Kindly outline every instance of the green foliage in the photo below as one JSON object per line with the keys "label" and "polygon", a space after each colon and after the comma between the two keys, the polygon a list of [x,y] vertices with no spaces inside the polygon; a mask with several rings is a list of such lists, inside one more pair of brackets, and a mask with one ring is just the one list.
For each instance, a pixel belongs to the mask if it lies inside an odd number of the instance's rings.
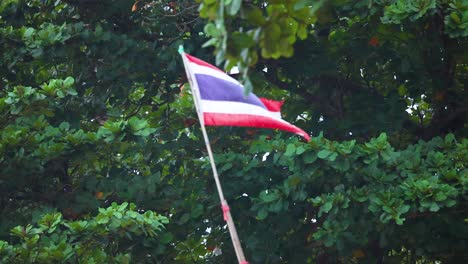
{"label": "green foliage", "polygon": [[132,249],[137,246],[144,247],[149,247],[153,237],[160,237],[164,224],[168,224],[168,219],[151,211],[147,211],[142,214],[137,211],[135,204],[124,203],[120,205],[113,203],[111,207],[105,208],[99,208],[99,214],[92,218],[87,218],[77,221],[64,220],[61,213],[53,213],[44,215],[35,225],[17,226],[11,230],[13,244],[0,240],[0,260],[4,263],[53,263],[57,262],[78,263],[110,263],[131,263]]}
{"label": "green foliage", "polygon": [[383,23],[394,23],[398,24],[402,23],[406,20],[414,21],[428,15],[433,15],[437,11],[437,7],[445,8],[448,10],[444,14],[444,18],[445,30],[448,35],[453,38],[458,37],[464,37],[468,36],[468,27],[467,29],[468,22],[467,17],[468,13],[468,4],[464,1],[455,0],[451,1],[443,1],[429,0],[413,1],[399,0],[390,5],[385,7],[382,19]]}
{"label": "green foliage", "polygon": [[[369,1],[365,0],[352,2],[338,1],[301,1],[272,1],[262,2],[256,1],[242,5],[239,13],[230,11],[232,6],[238,9],[238,1],[202,1],[200,8],[201,16],[215,22],[214,24],[208,23],[205,32],[211,38],[204,46],[215,46],[217,54],[216,61],[218,65],[225,61],[224,67],[229,70],[232,66],[238,66],[242,75],[242,79],[249,92],[252,88],[250,79],[248,75],[248,69],[264,59],[277,59],[281,57],[292,57],[294,53],[294,44],[299,40],[304,40],[310,35],[327,36],[331,29],[342,27],[345,21],[351,26],[360,20],[373,23],[378,19],[385,24],[399,24],[406,29],[412,27],[412,22],[421,23],[424,29],[430,28],[431,20],[436,20],[438,30],[452,38],[466,37],[468,33],[467,22],[468,8],[466,1],[460,0],[442,1],[426,0]],[[227,32],[225,24],[233,24]],[[231,23],[234,19],[241,19],[241,22]],[[367,33],[375,33],[374,29]],[[258,45],[252,45],[253,40]],[[238,35],[243,36],[240,41]]]}
{"label": "green foliage", "polygon": [[244,128],[208,128],[223,185],[248,261],[256,263],[464,263],[467,250],[467,110],[466,1],[368,1],[294,1],[201,1],[201,7],[192,1],[116,0],[88,1],[56,0],[0,0],[0,246],[5,262],[77,262],[162,263],[235,263],[235,255],[223,219],[186,78],[177,49],[183,43],[187,52],[209,62],[225,63],[226,70],[236,65],[241,69],[240,79],[259,96],[285,101],[282,111],[283,118],[302,128],[315,137],[307,144],[288,133]]}
{"label": "green foliage", "polygon": [[445,16],[444,21],[446,28],[446,30],[451,37],[468,37],[468,4],[466,1],[462,1],[458,0],[459,1],[454,1],[449,3],[449,7],[448,11],[451,13]]}
{"label": "green foliage", "polygon": [[436,0],[428,0],[430,1],[425,0],[419,1],[397,1],[390,5],[385,7],[384,11],[384,15],[381,20],[385,23],[397,23],[397,24],[401,23],[408,18],[412,21],[419,19],[425,15],[430,12],[434,12],[436,7]]}
{"label": "green foliage", "polygon": [[[242,1],[214,1],[208,0],[202,2],[200,8],[200,15],[215,22],[209,23],[205,26],[205,32],[211,39],[203,45],[206,46],[215,46],[217,51],[216,61],[218,65],[225,61],[225,68],[229,69],[237,65],[243,74],[242,78],[247,91],[251,91],[252,85],[246,71],[248,67],[256,64],[258,60],[258,55],[256,49],[260,46],[260,53],[263,58],[269,58],[292,57],[294,52],[293,45],[297,39],[306,39],[309,33],[307,27],[316,20],[313,14],[322,1],[311,6],[305,0],[293,1],[270,1],[266,3],[255,2],[242,4]],[[234,32],[228,36],[225,27],[225,16],[227,20],[233,17],[239,17],[243,20],[239,23],[248,28]],[[253,45],[258,42],[258,46]]]}
{"label": "green foliage", "polygon": [[[94,214],[99,207],[107,207],[113,202],[132,202],[138,205],[139,212],[151,210],[173,218],[176,227],[188,205],[181,203],[173,206],[168,202],[180,198],[182,192],[173,190],[176,184],[170,176],[180,172],[173,156],[167,153],[175,147],[167,142],[178,136],[177,129],[183,127],[181,122],[174,125],[173,120],[180,121],[187,115],[180,115],[173,119],[170,105],[178,92],[181,67],[176,49],[183,39],[190,35],[181,26],[196,26],[199,31],[203,26],[192,13],[185,13],[184,17],[169,16],[172,11],[149,5],[135,12],[131,11],[133,1],[122,0],[97,2],[33,0],[29,1],[0,1],[0,129],[0,239],[7,241],[20,251],[23,242],[15,239],[9,241],[9,230],[15,226],[26,226],[37,223],[39,215],[52,211],[62,215],[60,226],[54,233],[40,238],[40,246],[24,251],[24,259],[17,259],[18,263],[31,262],[26,257],[36,258],[47,246],[58,252],[68,252],[54,257],[56,262],[78,261],[69,255],[78,256],[74,248],[70,255],[68,249],[75,244],[108,243],[106,247],[89,248],[97,253],[95,263],[111,261],[127,263],[130,259],[152,263],[159,259],[173,259],[178,251],[170,244],[176,235],[181,242],[186,239],[187,233],[168,231],[158,240],[152,237],[158,229],[157,222],[141,222],[140,216],[149,221],[157,216],[128,211],[135,219],[123,224],[118,211],[114,212],[120,220],[103,211],[99,216],[101,222],[94,227],[85,224],[80,232],[71,230],[61,223],[79,225],[90,221],[89,215]],[[113,235],[103,233],[105,225],[112,229]],[[69,232],[68,238],[63,238],[63,232]],[[155,16],[161,22],[153,23]],[[132,241],[124,233],[131,234]],[[199,213],[193,218],[201,218]],[[179,224],[191,228],[186,223]]]}
{"label": "green foliage", "polygon": [[[317,250],[322,247],[335,249],[337,254],[345,258],[351,258],[355,250],[366,248],[369,243],[376,243],[384,252],[399,251],[401,246],[400,242],[403,236],[405,240],[405,248],[412,251],[417,250],[420,254],[442,258],[443,254],[461,254],[466,247],[465,242],[458,246],[453,245],[450,249],[440,248],[439,244],[454,244],[458,237],[466,235],[463,219],[455,218],[466,204],[464,196],[468,189],[468,164],[467,139],[457,142],[451,133],[444,138],[437,137],[428,142],[420,142],[403,150],[396,150],[389,144],[386,134],[382,134],[377,138],[373,138],[368,142],[359,144],[354,141],[335,142],[327,140],[321,136],[315,137],[307,144],[291,140],[276,139],[265,142],[263,138],[252,142],[249,152],[257,157],[248,162],[249,166],[245,167],[246,155],[229,152],[218,158],[219,166],[225,168],[225,164],[230,164],[228,169],[223,170],[223,174],[229,177],[237,175],[248,175],[236,179],[236,184],[244,186],[256,186],[265,181],[269,181],[267,188],[257,193],[249,193],[251,210],[256,219],[267,225],[289,225],[276,222],[280,218],[294,213],[295,225],[294,230],[279,228],[274,231],[275,235],[284,239],[273,249],[274,253],[284,247],[292,247],[294,236],[300,236],[303,230],[311,227],[315,229],[308,240]],[[444,235],[446,239],[424,240],[419,230],[430,230],[435,234]],[[436,226],[440,219],[449,219],[458,229],[446,230],[446,226]],[[266,245],[252,245],[247,242],[247,249],[260,252],[267,250]],[[360,261],[372,261],[372,252],[365,250],[366,257]],[[247,241],[259,235],[245,232]],[[296,248],[295,254],[308,254],[305,246],[304,253]],[[254,229],[255,224],[242,223]],[[463,235],[457,233],[459,229],[463,229]],[[263,159],[265,152],[268,157]],[[414,230],[417,225],[418,231]]]}

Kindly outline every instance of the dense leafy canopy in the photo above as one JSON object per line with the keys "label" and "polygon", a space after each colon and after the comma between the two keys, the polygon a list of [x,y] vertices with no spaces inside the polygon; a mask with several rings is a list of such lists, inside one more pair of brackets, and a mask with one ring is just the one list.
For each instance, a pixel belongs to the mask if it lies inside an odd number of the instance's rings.
{"label": "dense leafy canopy", "polygon": [[11,234],[21,240],[14,247],[0,240],[0,248],[2,252],[2,262],[9,263],[57,263],[83,261],[87,263],[130,263],[132,253],[142,259],[148,257],[139,250],[131,251],[132,247],[159,247],[152,239],[142,239],[136,243],[132,239],[136,236],[154,237],[161,228],[163,223],[167,223],[167,217],[159,216],[149,211],[143,214],[136,212],[136,204],[131,204],[129,209],[127,202],[120,205],[113,203],[111,207],[104,209],[100,208],[97,217],[88,220],[70,221],[63,221],[61,213],[46,214],[37,221],[37,227],[28,224],[26,227],[18,226],[11,230]]}
{"label": "dense leafy canopy", "polygon": [[[248,260],[252,263],[407,263],[423,262],[462,263],[468,257],[467,196],[468,182],[467,97],[465,87],[468,82],[468,5],[464,0],[254,1],[228,0],[224,1],[110,0],[3,0],[0,7],[0,261],[10,263],[38,262],[103,263],[235,263],[235,256],[225,228],[188,89],[181,89],[186,80],[177,49],[183,43],[187,52],[230,69],[236,65],[240,70],[239,78],[258,95],[286,101],[283,112],[284,118],[312,133],[313,139],[308,144],[292,135],[275,131],[234,128],[210,128],[209,132],[225,190]],[[215,50],[201,48],[204,43]]]}

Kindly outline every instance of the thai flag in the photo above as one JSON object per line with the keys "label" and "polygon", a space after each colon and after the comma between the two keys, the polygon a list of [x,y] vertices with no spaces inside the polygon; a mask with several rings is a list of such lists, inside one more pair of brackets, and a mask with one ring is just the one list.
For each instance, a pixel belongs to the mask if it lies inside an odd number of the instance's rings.
{"label": "thai flag", "polygon": [[309,141],[310,137],[305,131],[285,121],[281,118],[280,109],[283,102],[270,100],[263,98],[259,98],[251,92],[247,97],[244,93],[244,87],[237,81],[216,67],[204,61],[185,53],[182,53],[187,70],[191,78],[192,83],[198,103],[199,110],[202,114],[204,124],[208,126],[237,126],[276,129],[292,132],[297,134],[303,137]]}

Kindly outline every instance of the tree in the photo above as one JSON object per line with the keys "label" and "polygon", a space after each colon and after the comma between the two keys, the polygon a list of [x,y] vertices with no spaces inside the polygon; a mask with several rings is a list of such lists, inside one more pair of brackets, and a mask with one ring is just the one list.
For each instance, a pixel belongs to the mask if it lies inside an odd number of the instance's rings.
{"label": "tree", "polygon": [[[0,257],[4,262],[70,262],[235,263],[235,256],[222,217],[191,99],[181,88],[186,81],[177,49],[183,42],[188,53],[230,68],[239,65],[241,80],[258,95],[286,100],[283,113],[287,119],[314,135],[312,142],[306,143],[286,133],[238,128],[210,128],[209,132],[224,186],[246,255],[251,263],[406,263],[440,261],[444,263],[459,263],[466,259],[468,231],[466,227],[468,142],[466,138],[466,4],[462,1],[294,1],[203,1],[200,7],[191,1],[171,1],[7,0],[0,3]],[[214,57],[211,49],[200,49],[204,42],[215,47]],[[91,249],[98,242],[102,251]]]}
{"label": "tree", "polygon": [[[225,2],[203,1],[200,14],[212,21],[204,29],[212,38],[205,44],[215,46],[217,63],[226,67],[239,66],[244,83],[258,93],[268,90],[273,96],[287,98],[286,107],[289,119],[319,136],[306,145],[293,140],[254,141],[249,150],[252,156],[246,158],[243,150],[231,150],[224,154],[224,162],[233,166],[223,173],[240,176],[238,164],[249,164],[236,183],[242,186],[253,186],[247,193],[251,199],[247,205],[264,224],[260,229],[256,223],[239,224],[248,230],[246,244],[259,262],[299,262],[308,258],[312,263],[344,262],[393,263],[437,260],[448,263],[456,263],[466,259],[467,230],[463,215],[466,211],[466,133],[467,99],[465,87],[467,83],[466,30],[467,5],[461,1],[273,1]],[[323,139],[321,131],[331,139],[348,141],[330,141]],[[461,247],[444,246],[456,244]]]}
{"label": "tree", "polygon": [[[127,202],[120,205],[113,203],[111,207],[105,209],[99,208],[99,214],[94,218],[77,221],[62,220],[62,213],[47,214],[38,220],[36,228],[31,225],[14,227],[11,231],[12,235],[18,238],[20,242],[14,245],[10,245],[4,241],[0,241],[1,261],[7,263],[48,263],[79,262],[94,263],[98,262],[115,263],[129,263],[132,256],[140,254],[142,250],[132,250],[132,247],[146,247],[150,245],[156,246],[151,239],[162,229],[163,223],[167,223],[167,217],[159,216],[150,211],[141,214],[135,210],[137,205],[131,204],[129,209]],[[150,239],[142,239],[134,242],[135,237],[150,237]],[[140,260],[148,257],[140,255]]]}
{"label": "tree", "polygon": [[[8,241],[1,246],[1,259],[6,262],[25,261],[28,257],[13,256],[5,260],[3,254],[11,254],[10,245],[16,250],[21,248],[25,238],[9,231],[16,226],[22,226],[33,235],[35,248],[31,255],[39,253],[40,259],[29,258],[29,262],[59,261],[53,254],[42,256],[42,250],[53,245],[65,245],[75,252],[68,256],[75,262],[93,262],[108,258],[125,262],[132,256],[151,262],[155,259],[171,258],[170,252],[163,252],[171,240],[181,235],[167,230],[149,234],[157,238],[147,238],[148,232],[131,232],[132,225],[141,223],[120,220],[113,222],[111,228],[119,235],[108,240],[105,226],[85,225],[83,233],[78,234],[70,226],[94,221],[91,215],[96,215],[99,207],[106,208],[114,202],[121,204],[128,200],[138,205],[131,217],[146,217],[153,210],[165,215],[177,214],[171,221],[181,217],[177,211],[188,206],[180,196],[183,191],[173,187],[173,179],[167,176],[178,170],[171,165],[188,161],[177,161],[167,154],[173,147],[170,142],[178,135],[178,128],[183,127],[180,116],[172,119],[171,103],[178,91],[181,67],[177,62],[178,55],[174,47],[192,31],[198,32],[203,26],[192,19],[197,16],[189,12],[181,16],[174,16],[168,2],[139,7],[140,12],[131,12],[133,1],[73,1],[14,0],[0,2],[0,112],[0,194],[0,240]],[[44,213],[52,213],[60,227],[49,236],[37,227]],[[88,245],[89,250],[95,250],[86,240],[89,236],[102,240],[103,251],[98,254],[78,252],[81,245]],[[181,6],[194,11],[194,5],[188,2],[180,2]],[[180,204],[173,204],[174,196],[181,200]],[[149,217],[148,222],[159,218]]]}

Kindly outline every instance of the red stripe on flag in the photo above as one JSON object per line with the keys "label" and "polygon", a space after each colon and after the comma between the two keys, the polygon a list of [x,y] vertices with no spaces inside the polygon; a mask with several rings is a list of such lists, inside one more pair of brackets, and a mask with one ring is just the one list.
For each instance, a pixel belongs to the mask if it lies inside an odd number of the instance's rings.
{"label": "red stripe on flag", "polygon": [[284,101],[276,101],[264,98],[259,98],[268,110],[274,112],[279,112],[281,111],[281,107],[284,103]]}
{"label": "red stripe on flag", "polygon": [[310,141],[310,136],[306,132],[299,128],[293,125],[286,122],[282,122],[275,119],[266,117],[246,114],[232,114],[216,113],[204,112],[204,121],[205,125],[210,126],[231,126],[252,127],[276,129],[292,132],[304,137],[308,141]]}
{"label": "red stripe on flag", "polygon": [[225,72],[214,66],[202,60],[192,56],[188,54],[185,54],[189,61],[196,64],[214,69],[221,72],[225,73]]}

